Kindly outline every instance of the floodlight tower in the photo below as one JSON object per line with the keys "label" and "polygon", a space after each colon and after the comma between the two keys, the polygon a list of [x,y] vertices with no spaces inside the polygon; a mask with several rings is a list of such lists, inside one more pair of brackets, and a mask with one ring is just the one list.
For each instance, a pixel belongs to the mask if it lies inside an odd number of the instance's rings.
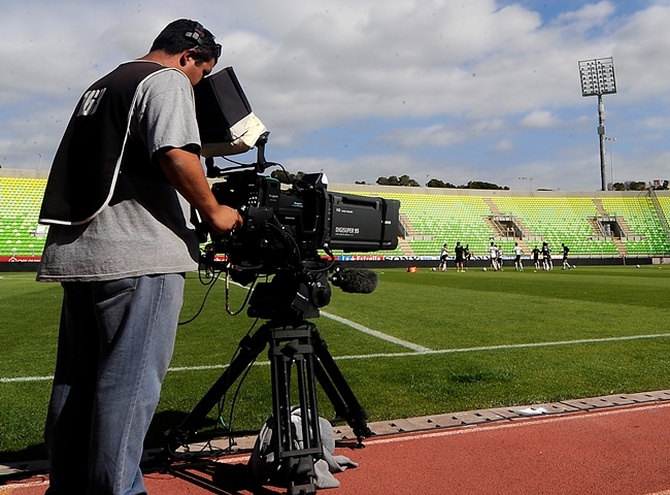
{"label": "floodlight tower", "polygon": [[582,95],[583,97],[592,96],[598,96],[598,110],[599,120],[598,131],[600,147],[600,158],[602,190],[606,192],[607,186],[605,155],[605,135],[603,95],[608,94],[612,94],[617,93],[613,57],[589,60],[579,62],[579,67]]}

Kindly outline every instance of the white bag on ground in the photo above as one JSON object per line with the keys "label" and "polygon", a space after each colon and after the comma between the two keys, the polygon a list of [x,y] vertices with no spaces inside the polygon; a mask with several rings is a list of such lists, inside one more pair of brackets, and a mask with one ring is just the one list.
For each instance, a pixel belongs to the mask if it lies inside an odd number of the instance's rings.
{"label": "white bag on ground", "polygon": [[[358,467],[357,463],[344,456],[334,456],[335,440],[332,429],[332,425],[324,418],[319,418],[319,425],[323,450],[323,456],[314,459],[315,481],[316,488],[331,488],[340,487],[340,482],[331,474],[343,471],[350,467]],[[272,480],[279,474],[280,464],[276,462],[273,441],[273,431],[275,427],[275,422],[272,416],[261,429],[250,458],[249,463],[253,476],[261,483],[266,483]],[[293,447],[298,450],[303,448],[302,429],[302,420],[299,408],[293,408],[291,415],[292,426],[296,445]]]}

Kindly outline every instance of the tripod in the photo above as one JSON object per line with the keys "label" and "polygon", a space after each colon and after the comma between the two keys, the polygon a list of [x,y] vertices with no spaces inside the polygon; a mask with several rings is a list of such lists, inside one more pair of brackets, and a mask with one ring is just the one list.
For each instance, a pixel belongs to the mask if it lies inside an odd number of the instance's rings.
{"label": "tripod", "polygon": [[[326,344],[315,325],[305,319],[318,316],[318,310],[306,295],[313,295],[313,288],[278,273],[270,283],[257,284],[250,300],[249,315],[268,320],[253,334],[242,339],[239,354],[178,427],[166,432],[168,451],[173,452],[181,445],[187,444],[195,438],[198,427],[217,403],[267,345],[271,368],[273,415],[277,437],[273,439],[275,458],[279,463],[281,473],[287,483],[289,495],[315,494],[314,456],[322,456],[323,450],[320,434],[316,390],[317,380],[333,405],[336,415],[347,422],[357,437],[358,445],[362,447],[362,440],[372,435],[367,423],[367,414],[358,401],[328,350]],[[296,378],[302,428],[302,446],[298,448],[291,418],[291,368],[296,367]]]}

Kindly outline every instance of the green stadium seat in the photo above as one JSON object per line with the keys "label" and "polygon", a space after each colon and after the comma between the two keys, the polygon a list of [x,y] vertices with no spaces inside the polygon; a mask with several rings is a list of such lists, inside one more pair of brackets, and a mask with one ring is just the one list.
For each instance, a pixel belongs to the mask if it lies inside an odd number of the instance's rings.
{"label": "green stadium seat", "polygon": [[[447,191],[407,188],[407,192],[398,192],[398,188],[375,188],[374,192],[364,192],[339,188],[337,192],[378,196],[401,201],[401,214],[406,218],[415,233],[406,240],[414,254],[421,256],[438,256],[442,246],[446,242],[451,252],[457,241],[469,245],[472,254],[486,256],[490,238],[495,237],[507,255],[512,255],[513,239],[501,239],[488,219],[494,215],[512,216],[518,225],[522,225],[526,235],[547,241],[555,253],[559,252],[561,243],[566,243],[571,249],[571,255],[592,256],[617,256],[621,253],[614,241],[597,235],[589,220],[601,215],[599,208],[618,218],[627,226],[629,237],[622,240],[627,254],[647,256],[670,253],[670,243],[665,229],[670,221],[670,196],[657,196],[661,214],[664,218],[660,219],[651,197],[646,194],[632,196],[613,196],[594,193],[593,197],[583,196],[544,197],[536,193],[532,195],[498,195],[480,191],[476,195],[460,194],[458,190]],[[40,255],[44,245],[46,230],[36,222],[47,179],[35,179],[0,177],[0,256],[22,255],[29,256]],[[400,255],[404,253],[399,246],[396,250],[377,253],[387,255]],[[531,247],[542,242],[528,240],[527,245]]]}
{"label": "green stadium seat", "polygon": [[7,177],[0,177],[0,256],[35,256],[40,255],[44,245],[45,237],[33,235],[38,225],[38,215],[47,179],[38,179]]}

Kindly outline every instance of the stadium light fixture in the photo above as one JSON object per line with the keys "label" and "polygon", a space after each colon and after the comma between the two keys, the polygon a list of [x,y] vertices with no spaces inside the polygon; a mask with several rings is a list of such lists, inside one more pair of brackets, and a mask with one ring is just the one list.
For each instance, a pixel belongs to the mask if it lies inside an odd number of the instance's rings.
{"label": "stadium light fixture", "polygon": [[598,96],[598,110],[599,120],[598,131],[600,146],[601,183],[603,192],[607,190],[607,177],[605,159],[605,135],[603,95],[608,94],[615,94],[617,91],[613,57],[589,60],[579,62],[579,67],[581,87],[583,97],[594,96]]}

